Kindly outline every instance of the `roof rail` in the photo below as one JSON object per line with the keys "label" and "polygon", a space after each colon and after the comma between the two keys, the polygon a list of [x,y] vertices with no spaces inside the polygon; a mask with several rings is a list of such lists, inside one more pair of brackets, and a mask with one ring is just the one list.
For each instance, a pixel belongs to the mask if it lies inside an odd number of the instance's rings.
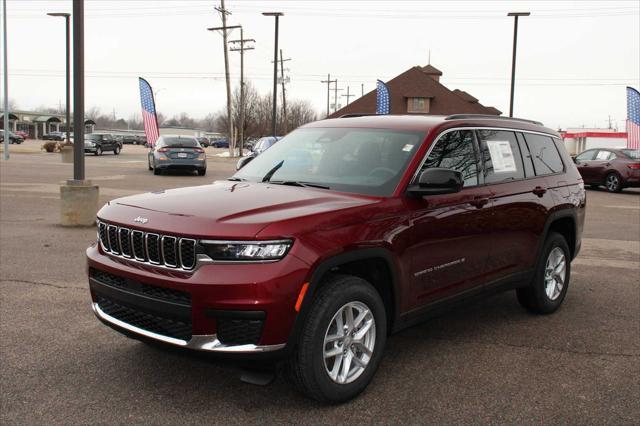
{"label": "roof rail", "polygon": [[506,120],[516,121],[543,126],[543,123],[537,121],[525,119],[510,117],[497,116],[493,115],[481,114],[454,114],[446,117],[445,120],[468,119],[483,119]]}
{"label": "roof rail", "polygon": [[348,113],[350,114],[345,114],[337,118],[350,118],[366,116],[374,116],[379,114],[373,113]]}

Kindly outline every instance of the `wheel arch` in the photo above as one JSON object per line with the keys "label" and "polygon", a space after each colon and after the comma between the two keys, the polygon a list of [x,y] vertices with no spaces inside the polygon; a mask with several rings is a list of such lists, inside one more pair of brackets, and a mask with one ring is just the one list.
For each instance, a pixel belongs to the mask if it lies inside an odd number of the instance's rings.
{"label": "wheel arch", "polygon": [[295,346],[300,332],[316,295],[321,288],[326,277],[331,274],[343,274],[357,276],[369,282],[379,293],[384,303],[387,316],[387,330],[393,330],[393,325],[397,323],[401,298],[398,272],[392,254],[384,248],[365,248],[346,252],[331,257],[324,260],[313,269],[308,288],[291,332],[287,346],[290,348]]}
{"label": "wheel arch", "polygon": [[560,234],[565,238],[571,252],[571,259],[575,258],[577,254],[577,244],[578,238],[577,231],[577,213],[572,209],[564,209],[552,213],[548,218],[545,227],[543,235],[538,248],[538,257],[540,259],[541,251],[548,236],[552,231]]}

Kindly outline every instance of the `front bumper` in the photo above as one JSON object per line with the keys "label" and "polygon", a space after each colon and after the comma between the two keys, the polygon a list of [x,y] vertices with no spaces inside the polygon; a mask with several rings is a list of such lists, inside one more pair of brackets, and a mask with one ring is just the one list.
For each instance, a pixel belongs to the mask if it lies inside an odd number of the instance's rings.
{"label": "front bumper", "polygon": [[[101,321],[117,331],[143,339],[149,339],[188,349],[226,354],[250,354],[273,353],[286,347],[296,317],[295,304],[300,290],[308,272],[309,265],[290,254],[279,262],[242,264],[204,264],[189,272],[136,262],[106,254],[95,244],[87,250],[89,277],[93,311]],[[249,314],[262,313],[260,327],[256,338],[249,343],[245,340],[236,338],[238,329],[246,331],[242,322],[250,323]],[[140,291],[141,287],[152,287],[152,292],[164,290],[174,293],[188,294],[188,301],[159,300],[151,294]],[[123,284],[96,281],[95,271],[117,277]],[[165,323],[160,328],[153,325],[154,318],[158,318]],[[178,331],[174,333],[163,331],[172,328]]]}
{"label": "front bumper", "polygon": [[98,304],[94,302],[91,307],[97,318],[106,324],[117,330],[122,329],[137,335],[168,344],[194,350],[224,353],[256,353],[276,351],[284,348],[286,344],[266,345],[256,345],[252,344],[236,345],[226,345],[219,340],[216,334],[208,335],[192,335],[188,341],[174,338],[155,333],[129,324],[109,315],[101,310]]}

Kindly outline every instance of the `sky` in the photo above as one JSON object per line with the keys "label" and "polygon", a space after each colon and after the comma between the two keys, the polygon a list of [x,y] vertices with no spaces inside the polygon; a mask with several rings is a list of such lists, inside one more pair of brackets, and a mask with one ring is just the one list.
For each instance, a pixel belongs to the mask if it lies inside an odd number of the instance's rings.
{"label": "sky", "polygon": [[[311,1],[254,1],[227,0],[228,25],[243,25],[244,37],[255,39],[254,50],[245,51],[245,80],[250,80],[264,95],[272,90],[274,37],[274,18],[262,16],[261,12],[277,11],[285,13],[280,19],[279,46],[283,51],[288,76],[287,99],[307,100],[321,115],[326,111],[326,86],[321,80],[338,78],[339,94],[367,92],[375,89],[375,79],[388,80],[414,66],[430,63],[442,71],[441,84],[467,91],[485,105],[494,106],[508,115],[514,19],[506,16],[507,12],[532,12],[519,20],[514,116],[538,120],[553,128],[586,127],[609,127],[609,121],[623,131],[626,114],[625,86],[640,87],[640,2],[634,1]],[[143,75],[155,89],[157,110],[168,117],[184,112],[197,118],[223,110],[226,100],[222,35],[205,29],[222,25],[215,1],[144,1],[86,0],[85,5],[85,104],[120,118],[141,114],[137,78]],[[56,107],[65,100],[65,68],[64,19],[45,16],[47,12],[71,12],[72,1],[7,0],[9,96],[21,111],[43,106]],[[230,52],[231,85],[239,85],[240,63],[239,52]],[[230,39],[240,38],[239,30],[232,31]],[[346,96],[338,101],[345,105]]]}

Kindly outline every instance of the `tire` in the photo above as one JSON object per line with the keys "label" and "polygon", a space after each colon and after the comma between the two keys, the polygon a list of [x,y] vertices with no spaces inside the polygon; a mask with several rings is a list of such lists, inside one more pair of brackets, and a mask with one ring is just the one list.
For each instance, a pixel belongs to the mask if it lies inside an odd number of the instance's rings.
{"label": "tire", "polygon": [[119,155],[121,150],[121,147],[120,146],[116,146],[113,151],[114,155]]}
{"label": "tire", "polygon": [[[340,403],[352,399],[364,390],[372,379],[381,360],[386,342],[387,322],[384,304],[378,292],[366,281],[357,277],[345,275],[334,275],[326,280],[313,300],[301,330],[297,345],[287,365],[289,378],[304,395],[325,403]],[[353,334],[345,333],[343,338],[332,341],[326,341],[326,336],[338,336],[337,317],[344,323],[348,309],[356,320],[361,313],[369,312],[355,329],[362,330],[367,324],[371,324],[361,344],[350,344]],[[343,353],[366,362],[364,368],[355,362],[344,377]],[[331,378],[329,369],[334,370],[339,361],[336,378]],[[335,355],[325,358],[326,350],[337,351]],[[365,354],[364,347],[372,351],[370,356]]]}
{"label": "tire", "polygon": [[153,170],[152,165],[151,167],[151,163],[148,157],[148,169],[149,171]]}
{"label": "tire", "polygon": [[161,175],[162,171],[158,168],[156,166],[154,162],[153,173],[155,175]]}
{"label": "tire", "polygon": [[206,174],[206,169],[200,169],[198,170],[197,171],[198,175],[201,176],[205,176]]}
{"label": "tire", "polygon": [[94,155],[99,156],[101,156],[103,153],[102,149],[99,145],[97,148],[96,146],[96,150],[94,154]]}
{"label": "tire", "polygon": [[[564,237],[560,234],[554,232],[549,234],[543,248],[542,255],[537,263],[535,276],[532,282],[528,287],[516,289],[518,301],[524,308],[533,313],[538,314],[550,314],[556,311],[562,303],[566,295],[570,280],[571,266],[570,260],[571,258],[569,247]],[[547,266],[553,267],[555,262],[559,260],[559,255],[563,256],[564,262],[564,274],[561,281],[554,277],[546,276]],[[562,276],[562,269],[559,264],[552,270]]]}
{"label": "tire", "polygon": [[622,191],[622,182],[620,177],[617,173],[613,172],[607,175],[605,179],[605,183],[604,184],[607,191],[612,193],[616,193]]}

